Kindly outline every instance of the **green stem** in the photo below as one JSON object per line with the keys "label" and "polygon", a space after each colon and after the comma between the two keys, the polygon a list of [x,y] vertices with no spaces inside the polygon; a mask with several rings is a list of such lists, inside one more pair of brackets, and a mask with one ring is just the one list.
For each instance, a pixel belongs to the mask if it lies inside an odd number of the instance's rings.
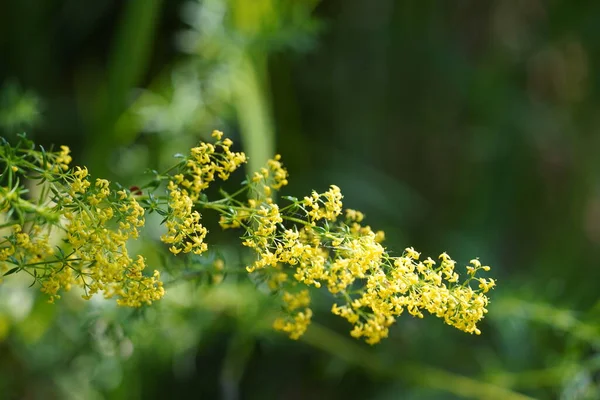
{"label": "green stem", "polygon": [[44,264],[52,264],[64,262],[81,261],[83,260],[81,258],[77,258],[69,259],[68,258],[72,253],[63,259],[58,259],[54,261],[45,261],[33,263],[26,264],[22,267],[31,267]]}
{"label": "green stem", "polygon": [[282,216],[283,219],[286,220],[300,224],[306,226],[312,226],[312,224],[306,221],[302,220],[298,218],[286,216]]}
{"label": "green stem", "polygon": [[256,211],[256,209],[248,207],[237,206],[229,204],[221,204],[214,202],[204,202],[200,201],[196,203],[204,208],[209,209],[219,210],[230,209],[234,209],[240,211]]}

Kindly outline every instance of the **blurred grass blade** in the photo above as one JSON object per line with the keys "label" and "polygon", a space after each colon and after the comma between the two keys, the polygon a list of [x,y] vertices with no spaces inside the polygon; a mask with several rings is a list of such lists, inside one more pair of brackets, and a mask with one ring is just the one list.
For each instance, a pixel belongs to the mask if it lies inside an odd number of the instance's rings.
{"label": "blurred grass blade", "polygon": [[455,374],[436,368],[412,364],[400,365],[384,365],[377,356],[359,345],[351,339],[336,333],[313,322],[301,340],[313,346],[351,363],[381,375],[406,380],[425,387],[434,388],[466,398],[493,400],[532,400],[531,397],[489,383],[478,381],[468,377]]}
{"label": "blurred grass blade", "polygon": [[275,141],[270,112],[269,102],[267,98],[266,82],[261,73],[265,64],[264,59],[257,63],[256,58],[264,58],[264,55],[253,59],[246,53],[242,58],[238,68],[238,72],[234,78],[233,86],[235,95],[234,102],[238,115],[245,152],[249,157],[248,168],[250,172],[258,171],[275,152]]}
{"label": "blurred grass blade", "polygon": [[82,107],[90,111],[87,116],[90,120],[87,125],[95,133],[88,136],[90,140],[86,157],[91,161],[87,163],[97,168],[105,168],[103,159],[116,144],[125,144],[130,142],[137,131],[131,130],[127,131],[115,129],[115,124],[128,107],[128,97],[132,89],[141,84],[149,64],[157,17],[161,8],[162,0],[130,0],[125,3],[121,17],[114,37],[107,71],[103,78],[104,82],[96,82],[96,86],[86,89],[93,92],[92,96],[82,99],[86,104]]}
{"label": "blurred grass blade", "polygon": [[107,121],[114,123],[124,110],[126,106],[126,102],[129,91],[140,83],[146,71],[151,51],[153,35],[155,30],[156,20],[162,0],[128,0],[126,5],[116,34],[107,76],[108,84],[108,99],[106,110]]}

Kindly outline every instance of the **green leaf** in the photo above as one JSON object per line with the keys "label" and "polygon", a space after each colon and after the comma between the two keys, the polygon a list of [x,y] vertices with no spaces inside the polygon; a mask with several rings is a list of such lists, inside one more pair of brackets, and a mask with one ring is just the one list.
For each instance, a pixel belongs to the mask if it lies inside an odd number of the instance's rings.
{"label": "green leaf", "polygon": [[32,283],[29,287],[33,287],[37,281],[37,269],[34,269],[34,279]]}
{"label": "green leaf", "polygon": [[18,267],[15,267],[11,269],[5,273],[4,272],[3,276],[7,276],[15,273],[20,270],[20,267],[16,266]]}

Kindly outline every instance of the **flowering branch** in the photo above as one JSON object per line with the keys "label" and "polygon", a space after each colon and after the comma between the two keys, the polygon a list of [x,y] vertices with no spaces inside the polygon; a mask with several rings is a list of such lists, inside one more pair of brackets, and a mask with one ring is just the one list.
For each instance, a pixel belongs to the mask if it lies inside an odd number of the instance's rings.
{"label": "flowering branch", "polygon": [[[287,204],[281,208],[273,199],[274,193],[288,183],[288,175],[278,155],[245,181],[238,191],[210,201],[204,192],[216,180],[226,180],[247,161],[244,153],[231,151],[232,141],[218,131],[213,131],[214,143],[201,143],[164,174],[157,174],[146,195],[140,195],[138,188],[126,189],[102,179],[92,180],[85,167],[72,167],[68,147],[62,146],[59,151],[44,151],[22,136],[16,147],[4,141],[0,147],[0,212],[4,221],[0,226],[0,270],[5,276],[19,272],[31,275],[52,302],[74,286],[82,287],[84,299],[101,292],[105,298],[116,298],[118,305],[136,307],[159,300],[166,294],[158,270],[147,276],[145,257],[129,255],[127,243],[139,237],[147,212],[156,212],[163,216],[166,231],[160,238],[173,256],[189,253],[200,255],[208,250],[201,212],[212,210],[220,215],[219,225],[224,229],[241,229],[242,244],[256,255],[245,271],[258,283],[262,283],[281,300],[282,315],[274,321],[273,327],[296,339],[305,332],[312,318],[310,287],[326,290],[336,299],[331,311],[352,323],[351,335],[373,345],[387,336],[389,328],[404,311],[421,319],[426,311],[444,320],[447,324],[469,333],[481,333],[476,325],[487,312],[488,298],[486,293],[495,286],[495,280],[477,277],[478,272],[490,270],[475,258],[467,268],[467,279],[461,283],[453,260],[444,252],[437,261],[424,258],[410,246],[399,256],[393,256],[382,244],[385,234],[362,224],[364,216],[360,211],[343,208],[341,189],[333,184],[325,193],[314,192],[305,198],[283,197]],[[29,198],[24,180],[41,186],[41,193],[35,199]]]}

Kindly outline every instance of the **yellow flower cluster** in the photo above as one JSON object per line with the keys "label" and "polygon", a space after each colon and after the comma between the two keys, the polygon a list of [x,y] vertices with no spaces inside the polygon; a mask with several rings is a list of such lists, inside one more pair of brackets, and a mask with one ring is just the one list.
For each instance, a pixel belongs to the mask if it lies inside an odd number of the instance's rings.
{"label": "yellow flower cluster", "polygon": [[[50,173],[57,174],[63,173],[68,171],[72,158],[70,155],[71,152],[69,147],[64,145],[60,147],[60,151],[56,152],[46,152],[43,157],[39,154],[33,153],[36,160],[35,164],[39,165],[42,169]],[[13,172],[17,172],[17,169],[13,168]]]}
{"label": "yellow flower cluster", "polygon": [[214,131],[212,136],[218,140],[214,145],[210,143],[202,143],[197,147],[191,149],[191,154],[182,165],[178,174],[174,175],[168,186],[169,198],[168,202],[169,212],[165,222],[167,233],[160,238],[163,242],[172,245],[169,249],[173,254],[188,253],[200,254],[207,250],[207,246],[204,240],[208,231],[201,223],[201,214],[194,208],[202,192],[218,177],[223,180],[227,180],[234,171],[247,161],[244,153],[234,152],[230,150],[233,143],[229,138],[222,139],[223,132]]}
{"label": "yellow flower cluster", "polygon": [[[419,261],[419,253],[408,247],[402,257],[383,257],[379,268],[369,273],[366,279],[366,283],[357,297],[348,296],[346,304],[342,306],[334,305],[332,309],[333,313],[341,316],[354,325],[351,335],[358,338],[363,336],[369,344],[377,343],[388,335],[388,328],[405,309],[412,315],[422,319],[422,309],[442,319],[448,324],[468,333],[480,333],[476,326],[487,311],[488,300],[485,294],[487,290],[474,290],[467,284],[457,284],[459,276],[454,270],[455,263],[445,252],[439,257],[443,260],[438,268],[434,268],[435,262],[429,258],[423,262]],[[488,290],[496,283],[490,279],[485,282],[490,284]]]}
{"label": "yellow flower cluster", "polygon": [[72,158],[70,155],[70,147],[62,145],[64,146],[60,146],[61,150],[58,154],[54,162],[54,166],[53,170],[54,172],[67,171],[72,160]]}
{"label": "yellow flower cluster", "polygon": [[273,327],[277,330],[287,333],[291,339],[298,339],[304,334],[311,321],[312,315],[312,310],[307,307],[310,303],[310,296],[308,290],[305,289],[297,293],[293,293],[285,291],[283,293],[282,298],[284,305],[285,316],[277,318],[273,323]]}
{"label": "yellow flower cluster", "polygon": [[[157,270],[150,276],[142,275],[146,265],[143,256],[131,257],[127,248],[128,240],[139,237],[139,230],[144,224],[144,210],[133,196],[124,190],[114,191],[107,180],[97,179],[92,182],[87,169],[78,167],[69,171],[70,156],[68,147],[62,146],[60,152],[44,154],[43,158],[33,152],[43,169],[36,171],[47,180],[46,187],[53,194],[34,203],[17,196],[5,205],[7,215],[17,212],[32,223],[15,224],[0,243],[0,267],[4,272],[11,267],[10,273],[24,271],[33,276],[41,285],[41,291],[48,294],[51,302],[60,297],[60,292],[70,290],[73,285],[84,288],[86,299],[100,292],[107,298],[115,297],[120,305],[136,307],[150,303],[163,297],[164,289]],[[51,235],[63,234],[66,249],[53,248],[50,244]]]}
{"label": "yellow flower cluster", "polygon": [[[269,263],[271,256],[268,246],[275,239],[275,235],[278,227],[283,221],[277,204],[262,204],[248,217],[253,223],[255,227],[251,235],[242,243],[246,246],[257,249],[266,249],[265,257],[257,261],[253,267],[247,267],[249,273],[255,269],[260,268]],[[258,203],[254,200],[250,200],[249,204],[254,206]]]}
{"label": "yellow flower cluster", "polygon": [[43,233],[41,226],[33,225],[28,232],[23,232],[23,226],[16,224],[9,227],[10,232],[0,243],[0,272],[5,273],[9,270],[10,265],[17,265],[36,264],[44,260],[46,256],[52,255],[55,252],[49,242],[49,237],[47,233]]}
{"label": "yellow flower cluster", "polygon": [[[490,270],[474,260],[468,270],[469,280],[459,285],[454,261],[446,254],[442,254],[439,268],[431,258],[419,262],[420,254],[408,247],[400,258],[391,256],[381,243],[384,238],[383,232],[373,232],[370,227],[361,225],[364,215],[359,211],[346,209],[344,221],[337,219],[342,213],[342,194],[337,186],[332,185],[328,191],[320,194],[316,192],[282,211],[277,205],[250,200],[244,215],[248,222],[244,245],[254,249],[257,255],[256,260],[247,267],[248,272],[261,275],[272,291],[283,293],[284,303],[283,311],[287,316],[276,320],[274,327],[287,333],[293,338],[297,338],[304,332],[312,314],[309,307],[309,297],[303,297],[302,311],[297,313],[297,303],[287,289],[301,284],[318,288],[325,286],[330,293],[343,300],[343,304],[334,304],[331,312],[344,318],[353,325],[351,336],[365,339],[366,343],[374,344],[387,337],[390,325],[406,310],[411,315],[422,318],[424,310],[442,319],[448,324],[466,332],[480,334],[475,324],[485,316],[488,300],[485,293],[494,286],[495,281],[478,278],[479,289],[473,290],[469,284],[478,270]],[[291,209],[300,210],[304,215],[282,213]],[[300,229],[286,227],[286,222],[299,223]]]}
{"label": "yellow flower cluster", "polygon": [[[281,157],[278,153],[274,158],[267,161],[266,167],[261,168],[260,171],[253,173],[252,181],[258,188],[262,188],[262,193],[265,198],[265,202],[270,203],[272,202],[272,191],[281,189],[281,188],[289,183],[287,179],[288,175],[287,170],[283,166],[281,162]],[[259,189],[258,192],[261,194]]]}
{"label": "yellow flower cluster", "polygon": [[[260,240],[265,246],[268,235],[276,229],[275,224],[280,223],[278,220],[279,209],[277,205],[273,203],[273,191],[278,190],[288,184],[288,175],[287,171],[283,166],[280,160],[280,155],[276,155],[274,158],[267,161],[267,165],[254,173],[251,179],[252,185],[249,190],[253,191],[248,196],[257,197],[248,199],[248,208],[241,207],[231,207],[221,210],[221,215],[219,223],[223,229],[246,227],[247,221],[254,218],[261,219],[262,223],[259,222],[260,230],[257,237],[252,238],[251,240]],[[250,243],[244,243],[246,246]]]}
{"label": "yellow flower cluster", "polygon": [[339,187],[335,185],[331,185],[330,189],[326,192],[322,194],[319,194],[315,191],[313,191],[310,197],[304,197],[304,205],[307,209],[308,216],[311,222],[314,222],[323,219],[334,221],[342,212],[342,195]]}
{"label": "yellow flower cluster", "polygon": [[[117,297],[117,303],[125,306],[138,307],[144,304],[149,304],[163,297],[164,291],[159,272],[155,270],[152,276],[144,276],[142,272],[146,267],[145,259],[139,255],[134,259],[130,256],[127,247],[127,242],[138,237],[140,228],[145,225],[144,210],[132,195],[123,190],[116,192],[111,191],[108,180],[97,179],[91,191],[87,170],[83,168],[74,173],[75,179],[71,182],[70,191],[74,196],[63,200],[65,205],[75,204],[80,206],[77,212],[68,211],[64,213],[66,234],[66,239],[72,248],[71,256],[67,261],[70,268],[76,272],[86,293],[85,297],[90,298],[94,293],[102,292],[105,298]],[[66,287],[69,282],[64,282],[68,275],[64,274],[60,276]],[[56,294],[44,286],[43,290],[52,295]]]}
{"label": "yellow flower cluster", "polygon": [[161,237],[162,242],[173,245],[169,249],[174,255],[178,254],[182,251],[186,253],[192,252],[196,254],[200,254],[208,249],[204,239],[207,233],[207,229],[200,223],[201,217],[200,212],[193,210],[194,202],[186,189],[181,189],[172,181],[168,185],[169,195],[169,206],[171,211],[166,221],[167,233]]}

